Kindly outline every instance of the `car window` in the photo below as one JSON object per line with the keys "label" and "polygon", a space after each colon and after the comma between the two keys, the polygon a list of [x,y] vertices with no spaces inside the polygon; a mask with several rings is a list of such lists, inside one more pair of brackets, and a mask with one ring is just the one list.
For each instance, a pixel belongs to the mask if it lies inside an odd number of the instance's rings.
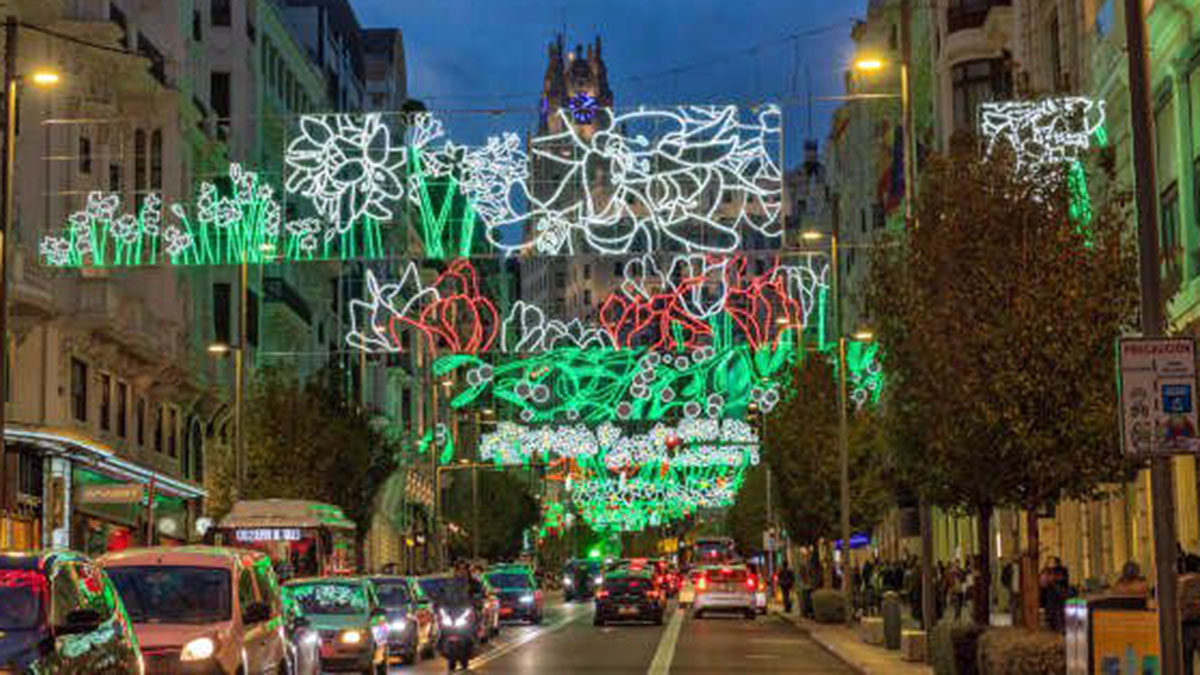
{"label": "car window", "polygon": [[532,588],[532,582],[530,576],[523,573],[496,572],[491,573],[486,576],[487,581],[494,587],[502,589],[528,589]]}
{"label": "car window", "polygon": [[51,604],[51,624],[57,626],[63,624],[70,613],[85,607],[81,586],[82,582],[77,565],[65,562],[55,565],[50,584]]}
{"label": "car window", "polygon": [[268,604],[272,610],[272,616],[281,613],[280,596],[278,580],[272,568],[268,558],[262,558],[253,563],[253,571],[260,599]]}
{"label": "car window", "polygon": [[369,610],[369,600],[362,584],[345,582],[312,582],[288,585],[289,593],[301,613],[307,615],[336,614],[363,614]]}
{"label": "car window", "polygon": [[28,629],[37,625],[41,619],[44,601],[48,594],[46,578],[40,573],[32,570],[0,570],[0,631]]}
{"label": "car window", "polygon": [[708,572],[708,577],[710,581],[722,583],[744,583],[747,579],[747,573],[745,569],[730,569],[726,570],[712,570]]}
{"label": "car window", "polygon": [[402,607],[413,600],[409,590],[409,585],[404,581],[379,581],[374,583],[381,604],[390,609],[394,609]]}
{"label": "car window", "polygon": [[84,607],[96,611],[104,621],[111,619],[116,609],[116,599],[110,587],[105,583],[105,579],[100,569],[90,564],[80,564],[75,567],[78,576],[80,596]]}
{"label": "car window", "polygon": [[108,567],[106,571],[115,586],[132,621],[136,623],[181,623],[198,624],[229,620],[231,616],[231,574],[226,568],[148,565]]}
{"label": "car window", "polygon": [[250,572],[245,569],[241,569],[239,573],[238,582],[238,597],[240,609],[243,613],[256,600],[254,590],[252,578]]}

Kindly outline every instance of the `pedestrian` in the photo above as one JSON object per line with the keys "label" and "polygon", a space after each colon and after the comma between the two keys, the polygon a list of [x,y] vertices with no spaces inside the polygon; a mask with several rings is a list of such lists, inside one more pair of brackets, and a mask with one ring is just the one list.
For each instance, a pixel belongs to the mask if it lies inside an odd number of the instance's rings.
{"label": "pedestrian", "polygon": [[1042,604],[1049,627],[1056,632],[1063,632],[1065,625],[1065,606],[1069,593],[1069,572],[1058,557],[1051,556],[1039,576],[1039,582]]}
{"label": "pedestrian", "polygon": [[1136,562],[1128,561],[1123,567],[1121,575],[1111,588],[1110,593],[1115,596],[1126,597],[1139,597],[1145,599],[1149,597],[1149,586],[1145,577],[1141,575],[1139,566]]}
{"label": "pedestrian", "polygon": [[795,582],[795,576],[785,559],[781,568],[777,574],[777,580],[783,599],[785,613],[792,613],[793,597],[792,593]]}

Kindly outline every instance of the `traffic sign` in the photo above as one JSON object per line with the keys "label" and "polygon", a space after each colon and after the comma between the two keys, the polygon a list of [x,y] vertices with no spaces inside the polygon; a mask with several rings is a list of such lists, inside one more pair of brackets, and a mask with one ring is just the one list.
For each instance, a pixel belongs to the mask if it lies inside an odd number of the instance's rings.
{"label": "traffic sign", "polygon": [[1119,347],[1119,387],[1123,449],[1127,454],[1138,455],[1165,454],[1197,451],[1199,443],[1197,437],[1196,380],[1195,341],[1190,338],[1169,338],[1157,339],[1129,338],[1121,340]]}

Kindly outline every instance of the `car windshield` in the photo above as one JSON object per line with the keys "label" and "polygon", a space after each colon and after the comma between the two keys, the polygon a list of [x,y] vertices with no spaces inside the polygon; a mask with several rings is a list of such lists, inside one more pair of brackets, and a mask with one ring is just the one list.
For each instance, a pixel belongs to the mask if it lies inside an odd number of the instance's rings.
{"label": "car windshield", "polygon": [[226,621],[231,618],[231,575],[227,569],[207,567],[169,566],[119,566],[106,569],[119,594],[132,621],[136,623],[167,623],[200,624]]}
{"label": "car windshield", "polygon": [[291,598],[298,607],[301,613],[307,615],[323,615],[327,614],[346,615],[366,613],[368,606],[368,600],[361,583],[312,582],[285,586]]}
{"label": "car windshield", "polygon": [[470,589],[465,579],[458,577],[429,577],[418,580],[423,592],[438,604],[457,605],[462,605],[470,602]]}
{"label": "car windshield", "polygon": [[39,623],[42,613],[42,601],[45,596],[46,586],[45,576],[35,571],[29,570],[1,570],[0,575],[0,632],[33,628]]}
{"label": "car windshield", "polygon": [[724,583],[744,583],[747,579],[747,573],[745,569],[730,569],[726,570],[712,570],[708,572],[708,577],[710,581]]}
{"label": "car windshield", "polygon": [[402,607],[411,602],[412,598],[407,585],[405,582],[397,581],[384,582],[376,581],[375,585],[380,604],[389,609],[394,609]]}
{"label": "car windshield", "polygon": [[499,572],[486,575],[488,580],[494,587],[505,589],[528,589],[532,587],[529,576],[525,574],[516,572]]}
{"label": "car windshield", "polygon": [[642,577],[612,577],[606,580],[605,585],[610,591],[633,591],[646,590],[650,588],[651,584],[650,580]]}

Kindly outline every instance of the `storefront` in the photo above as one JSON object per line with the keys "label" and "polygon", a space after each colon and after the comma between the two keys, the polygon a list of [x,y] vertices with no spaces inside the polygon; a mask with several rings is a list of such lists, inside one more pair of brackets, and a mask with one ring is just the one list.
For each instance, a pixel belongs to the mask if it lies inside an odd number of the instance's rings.
{"label": "storefront", "polygon": [[39,430],[10,428],[6,432],[7,443],[34,450],[40,455],[41,501],[39,530],[41,543],[27,548],[70,548],[93,556],[134,546],[179,544],[194,538],[194,520],[205,492],[199,486],[142,466],[118,456],[109,448],[81,438]]}

